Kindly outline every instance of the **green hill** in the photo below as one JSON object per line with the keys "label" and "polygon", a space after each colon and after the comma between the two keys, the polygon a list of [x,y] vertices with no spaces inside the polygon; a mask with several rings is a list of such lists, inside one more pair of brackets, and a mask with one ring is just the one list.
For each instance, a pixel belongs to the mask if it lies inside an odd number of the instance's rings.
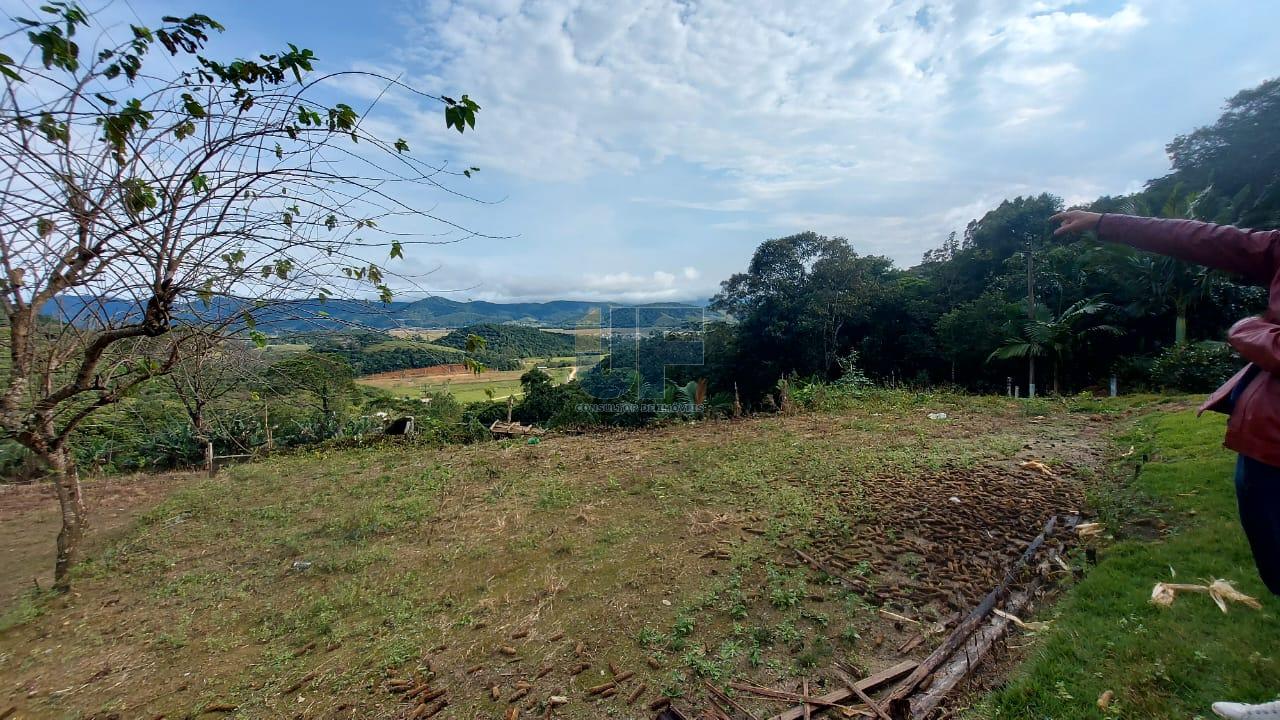
{"label": "green hill", "polygon": [[485,355],[519,358],[523,357],[572,355],[575,351],[575,339],[571,335],[547,332],[525,326],[490,324],[479,324],[456,330],[438,339],[435,344],[458,349],[465,349],[468,337],[475,334],[486,341]]}

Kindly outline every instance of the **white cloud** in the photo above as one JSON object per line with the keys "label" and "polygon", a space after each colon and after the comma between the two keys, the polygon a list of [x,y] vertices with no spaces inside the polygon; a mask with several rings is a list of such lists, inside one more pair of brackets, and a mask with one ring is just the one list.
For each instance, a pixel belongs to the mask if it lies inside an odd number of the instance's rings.
{"label": "white cloud", "polygon": [[[787,8],[773,3],[715,0],[695,5],[668,0],[609,6],[572,0],[536,3],[424,3],[414,18],[416,41],[403,58],[416,85],[465,88],[483,102],[484,139],[480,146],[466,146],[480,164],[538,181],[570,180],[598,174],[642,172],[669,157],[726,174],[725,187],[737,187],[741,195],[727,200],[665,199],[672,206],[714,210],[741,209],[747,198],[773,200],[852,180],[911,180],[920,174],[919,166],[940,161],[933,139],[966,104],[965,88],[977,82],[980,99],[1015,124],[1034,124],[1071,96],[1079,70],[1064,50],[1089,51],[1141,28],[1146,18],[1131,4],[1109,15],[1063,10],[1071,4],[1023,0],[882,1]],[[433,129],[438,117],[423,118]]]}
{"label": "white cloud", "polygon": [[[1167,19],[1153,0],[1084,3],[1077,0],[867,0],[853,4],[780,4],[763,0],[645,0],[621,5],[565,0],[480,2],[424,2],[405,18],[411,44],[382,68],[404,67],[413,86],[470,92],[483,106],[478,133],[440,139],[438,114],[417,115],[389,105],[386,117],[451,157],[462,157],[509,181],[513,197],[530,188],[558,203],[518,233],[545,254],[571,258],[585,269],[563,293],[667,293],[739,270],[758,241],[808,229],[848,237],[861,252],[885,253],[904,265],[1008,196],[1050,191],[1073,201],[1120,190],[1161,171],[1160,144],[1173,135],[1165,129],[1118,133],[1124,117],[1109,113],[1105,132],[1089,136],[1098,122],[1099,90],[1113,84],[1112,107],[1131,70],[1114,62]],[[697,266],[697,277],[653,269],[674,256]],[[503,284],[506,270],[486,274],[490,287]],[[1135,146],[1144,132],[1160,141]],[[1153,63],[1142,72],[1158,75],[1164,65]]]}

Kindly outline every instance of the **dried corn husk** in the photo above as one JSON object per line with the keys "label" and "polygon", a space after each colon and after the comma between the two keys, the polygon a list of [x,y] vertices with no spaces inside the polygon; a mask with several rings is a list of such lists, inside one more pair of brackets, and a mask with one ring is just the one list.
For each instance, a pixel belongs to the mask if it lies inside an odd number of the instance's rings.
{"label": "dried corn husk", "polygon": [[1034,460],[1031,460],[1020,463],[1019,467],[1026,469],[1037,471],[1049,477],[1057,477],[1051,468],[1042,462]]}
{"label": "dried corn husk", "polygon": [[1216,579],[1210,584],[1209,591],[1210,595],[1223,613],[1227,613],[1227,600],[1238,602],[1254,609],[1261,609],[1261,604],[1257,599],[1239,592],[1232,586],[1230,582],[1222,579]]}
{"label": "dried corn husk", "polygon": [[1079,538],[1089,538],[1101,534],[1105,527],[1100,523],[1097,522],[1079,523],[1075,528]]}
{"label": "dried corn husk", "polygon": [[1151,599],[1152,603],[1165,607],[1171,606],[1178,592],[1186,592],[1207,593],[1223,613],[1228,612],[1228,601],[1240,603],[1258,610],[1261,606],[1257,599],[1239,592],[1229,581],[1222,579],[1216,579],[1210,583],[1205,585],[1178,583],[1157,583],[1153,589]]}
{"label": "dried corn husk", "polygon": [[1031,632],[1035,632],[1042,631],[1048,628],[1050,624],[1047,622],[1034,621],[1030,622],[1025,621],[1012,614],[995,607],[992,612],[1000,617],[1010,621],[1022,629]]}

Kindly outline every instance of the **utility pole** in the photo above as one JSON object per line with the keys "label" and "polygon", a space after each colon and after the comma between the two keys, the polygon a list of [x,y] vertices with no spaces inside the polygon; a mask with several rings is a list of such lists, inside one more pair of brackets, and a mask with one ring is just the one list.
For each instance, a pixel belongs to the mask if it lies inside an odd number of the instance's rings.
{"label": "utility pole", "polygon": [[[1035,321],[1036,304],[1034,286],[1033,257],[1033,239],[1029,233],[1027,239],[1027,282],[1028,304],[1028,317],[1030,323]],[[1029,353],[1028,386],[1028,398],[1034,398],[1036,389],[1035,380],[1035,355]]]}

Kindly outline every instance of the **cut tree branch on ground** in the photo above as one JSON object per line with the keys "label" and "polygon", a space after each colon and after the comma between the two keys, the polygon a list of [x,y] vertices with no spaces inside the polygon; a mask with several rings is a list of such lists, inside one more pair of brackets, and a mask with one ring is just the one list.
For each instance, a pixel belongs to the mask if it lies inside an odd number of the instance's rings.
{"label": "cut tree branch on ground", "polygon": [[[979,665],[984,656],[1009,629],[1011,621],[1004,616],[993,615],[988,623],[972,634],[950,660],[937,671],[928,687],[910,698],[910,719],[921,720],[935,711],[950,692]],[[1028,606],[1041,584],[1035,581],[1027,590],[1011,593],[1006,605],[1010,613],[1016,613]]]}
{"label": "cut tree branch on ground", "polygon": [[882,720],[890,720],[890,718],[880,705],[875,702],[865,691],[858,687],[857,681],[854,680],[851,675],[836,667],[833,671],[854,693],[861,701],[865,704]]}
{"label": "cut tree branch on ground", "polygon": [[1018,560],[1010,567],[1001,581],[955,629],[939,647],[917,666],[915,670],[893,690],[888,701],[889,711],[894,718],[907,718],[910,714],[910,704],[907,699],[934,671],[962,645],[1003,597],[1045,542],[1055,531],[1059,519],[1056,515],[1049,518],[1040,534],[1030,542]]}
{"label": "cut tree branch on ground", "polygon": [[[856,682],[857,687],[865,692],[871,692],[912,672],[918,666],[914,661],[904,661]],[[809,700],[809,704],[833,705],[841,703],[851,697],[855,697],[854,691],[848,688],[841,688]],[[803,707],[796,707],[774,716],[769,720],[802,720],[804,713]]]}

